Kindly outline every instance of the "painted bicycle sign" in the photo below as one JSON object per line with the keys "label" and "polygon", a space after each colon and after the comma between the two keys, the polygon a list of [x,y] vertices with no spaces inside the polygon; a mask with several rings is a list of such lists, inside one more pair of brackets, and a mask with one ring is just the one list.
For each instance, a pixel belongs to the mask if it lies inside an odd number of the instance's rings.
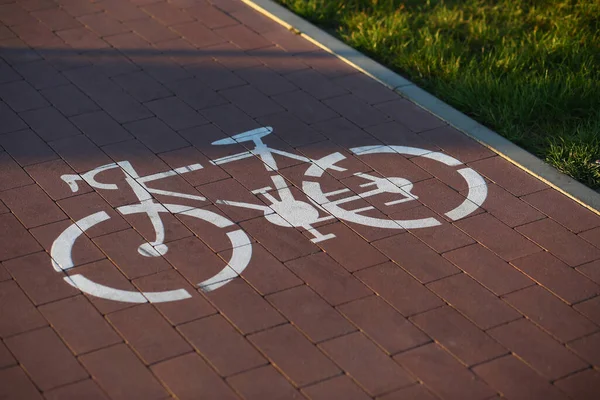
{"label": "painted bicycle sign", "polygon": [[[355,193],[347,188],[326,192],[320,181],[328,171],[347,171],[340,164],[347,157],[338,151],[316,159],[270,147],[262,140],[274,130],[270,127],[263,127],[212,142],[215,147],[246,143],[248,150],[210,161],[213,166],[234,163],[250,157],[259,157],[273,185],[253,190],[253,194],[264,197],[264,204],[255,204],[229,199],[219,199],[214,202],[222,206],[247,208],[261,211],[267,221],[277,226],[305,229],[314,243],[335,239],[335,235],[318,226],[320,222],[335,218],[351,223],[384,229],[412,229],[432,227],[442,224],[436,217],[403,220],[369,216],[365,212],[374,207],[364,207],[350,210],[342,205],[384,194],[394,197],[383,205],[388,206],[415,201],[419,198],[413,192],[413,183],[404,177],[384,177],[362,172],[352,173],[362,184],[363,192]],[[80,190],[78,182],[84,181],[93,188],[101,190],[121,190],[117,184],[101,182],[102,173],[109,170],[122,170],[125,181],[140,202],[115,208],[121,215],[146,214],[155,232],[154,240],[143,243],[136,250],[143,257],[160,257],[169,251],[162,216],[166,213],[178,214],[202,220],[223,231],[231,243],[231,254],[224,268],[206,280],[196,283],[199,290],[208,292],[219,288],[239,276],[248,265],[252,257],[252,242],[246,233],[229,219],[208,209],[177,204],[177,199],[199,202],[199,206],[205,206],[207,199],[198,195],[151,188],[152,182],[204,169],[200,163],[146,176],[140,176],[130,162],[122,161],[101,166],[82,174],[68,174],[61,177],[74,193]],[[468,192],[463,202],[444,214],[450,220],[458,220],[476,211],[486,199],[487,189],[485,181],[479,174],[456,159],[444,153],[407,146],[385,145],[350,148],[350,152],[358,158],[380,154],[421,157],[434,161],[454,170],[466,181]],[[180,301],[191,296],[186,289],[178,289],[156,292],[130,291],[113,288],[91,280],[81,274],[73,274],[64,278],[67,283],[92,296],[132,303]],[[110,219],[106,212],[100,211],[78,220],[64,230],[53,243],[51,250],[52,263],[56,271],[66,271],[74,267],[73,250],[79,237],[91,228]],[[277,162],[278,157],[286,157],[308,165],[304,173],[301,188],[304,194],[303,199],[296,198],[290,186],[280,174]],[[156,202],[153,194],[173,199],[173,203]]]}

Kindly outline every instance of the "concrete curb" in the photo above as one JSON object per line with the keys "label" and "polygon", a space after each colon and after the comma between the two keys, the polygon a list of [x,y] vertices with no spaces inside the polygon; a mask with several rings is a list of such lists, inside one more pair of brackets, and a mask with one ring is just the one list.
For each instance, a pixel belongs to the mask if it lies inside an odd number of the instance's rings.
{"label": "concrete curb", "polygon": [[284,26],[297,32],[306,39],[337,57],[386,86],[394,90],[402,96],[445,121],[449,124],[493,151],[502,157],[561,192],[595,213],[600,214],[600,194],[557,170],[537,157],[521,148],[498,134],[475,121],[414,84],[408,80],[366,56],[280,5],[270,0],[240,0],[248,5]]}

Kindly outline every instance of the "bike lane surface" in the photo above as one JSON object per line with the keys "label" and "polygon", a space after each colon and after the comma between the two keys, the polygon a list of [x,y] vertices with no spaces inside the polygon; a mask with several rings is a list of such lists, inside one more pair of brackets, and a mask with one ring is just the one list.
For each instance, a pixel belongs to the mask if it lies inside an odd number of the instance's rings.
{"label": "bike lane surface", "polygon": [[108,399],[277,399],[389,399],[593,398],[600,390],[600,217],[584,208],[361,73],[236,0],[3,2],[0,14],[0,397],[23,399],[103,398]]}

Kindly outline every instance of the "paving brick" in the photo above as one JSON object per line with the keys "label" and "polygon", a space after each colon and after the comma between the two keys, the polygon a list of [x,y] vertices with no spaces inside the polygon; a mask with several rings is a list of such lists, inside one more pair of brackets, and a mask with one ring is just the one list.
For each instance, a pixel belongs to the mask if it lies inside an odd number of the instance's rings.
{"label": "paving brick", "polygon": [[207,123],[207,121],[198,113],[182,101],[175,97],[161,99],[152,101],[145,104],[152,112],[169,125],[172,129],[177,130],[193,127]]}
{"label": "paving brick", "polygon": [[152,4],[144,6],[142,9],[144,11],[155,18],[163,24],[168,26],[179,23],[191,21],[194,19],[184,11],[178,9],[170,4],[165,2],[164,3],[160,3]]}
{"label": "paving brick", "polygon": [[79,130],[68,121],[55,107],[48,107],[21,113],[20,115],[39,136],[46,141],[51,141],[80,134]]}
{"label": "paving brick", "polygon": [[52,160],[59,158],[46,143],[30,130],[25,130],[5,134],[0,136],[0,143],[9,154],[22,166],[26,166]]}
{"label": "paving brick", "polygon": [[575,399],[589,400],[593,400],[600,391],[600,373],[597,371],[592,369],[588,369],[555,382],[554,385],[571,397]]}
{"label": "paving brick", "polygon": [[132,229],[127,229],[98,237],[94,239],[95,244],[110,258],[129,279],[134,279],[142,276],[149,275],[166,270],[170,270],[171,266],[161,257],[144,257],[137,252],[138,246],[146,242],[141,236]]}
{"label": "paving brick", "polygon": [[388,392],[414,382],[414,378],[410,376],[379,349],[365,336],[361,333],[357,332],[321,343],[319,347],[334,360],[337,364],[360,384],[370,395],[374,396]]}
{"label": "paving brick", "polygon": [[0,126],[0,133],[5,133],[20,130],[27,128],[27,125],[4,103],[0,101],[0,118],[3,122],[2,126]]}
{"label": "paving brick", "polygon": [[167,393],[152,374],[125,344],[119,344],[114,346],[81,356],[80,360],[85,367],[111,399],[120,399],[124,400],[133,398],[156,399],[161,399],[169,395]]}
{"label": "paving brick", "polygon": [[[105,41],[100,38],[100,35],[85,27],[81,27],[79,28],[69,29],[58,32],[57,35],[74,49],[80,49],[84,51],[100,49],[106,49],[110,46]],[[96,57],[95,53],[90,53],[90,60],[93,64]]]}
{"label": "paving brick", "polygon": [[[261,127],[254,120],[234,105],[229,104],[202,110],[201,114],[221,129],[222,133],[229,135],[237,134],[248,130]],[[211,158],[212,154],[208,153],[208,149],[203,149],[199,149]],[[228,148],[235,146],[223,146]],[[212,146],[214,150],[218,147]]]}
{"label": "paving brick", "polygon": [[286,78],[298,87],[307,92],[314,97],[320,100],[342,95],[348,94],[348,91],[332,82],[332,81],[318,72],[312,69],[306,69],[286,75]]}
{"label": "paving brick", "polygon": [[297,87],[277,73],[265,66],[256,66],[258,67],[247,68],[237,71],[236,74],[249,83],[256,89],[268,96],[276,95],[287,92],[292,91],[297,89]]}
{"label": "paving brick", "polygon": [[470,164],[475,170],[484,175],[504,189],[517,196],[522,196],[548,188],[546,184],[529,174],[515,166],[501,157],[497,156],[474,162]]}
{"label": "paving brick", "polygon": [[308,287],[304,285],[271,295],[267,299],[278,309],[299,329],[307,335],[312,342],[319,342],[357,330],[346,320],[331,306]]}
{"label": "paving brick", "polygon": [[240,23],[207,2],[192,2],[193,6],[186,8],[186,12],[194,17],[207,27],[211,29],[239,24]]}
{"label": "paving brick", "polygon": [[507,353],[507,350],[453,309],[447,306],[439,308],[411,317],[412,322],[424,331],[437,342],[461,361],[468,366],[470,366],[484,362]]}
{"label": "paving brick", "polygon": [[552,399],[566,399],[567,397],[539,375],[514,356],[510,355],[473,368],[476,374],[480,376],[490,385],[507,397],[522,400],[535,398]]}
{"label": "paving brick", "polygon": [[39,92],[63,114],[68,117],[98,110],[98,106],[73,85],[69,84],[45,89]]}
{"label": "paving brick", "polygon": [[0,40],[15,38],[15,34],[7,27],[3,25],[4,26],[0,27]]}
{"label": "paving brick", "polygon": [[310,400],[321,400],[333,398],[343,398],[349,400],[359,400],[372,399],[363,390],[346,375],[335,377],[304,388],[302,391]]}
{"label": "paving brick", "polygon": [[520,315],[490,292],[480,285],[466,274],[460,274],[433,282],[427,287],[435,292],[482,329],[486,329],[517,319]]}
{"label": "paving brick", "polygon": [[26,256],[6,261],[3,264],[35,305],[39,305],[75,295],[79,292],[63,280],[64,274],[55,271],[52,267],[52,263],[50,258],[44,251]]}
{"label": "paving brick", "polygon": [[[12,66],[15,66],[21,63],[26,63],[42,59],[39,53],[28,47],[26,43],[19,39],[15,37],[11,37],[0,41],[3,47],[0,47],[0,54],[4,60]],[[9,50],[12,48],[18,48],[23,50],[17,52]]]}
{"label": "paving brick", "polygon": [[460,271],[423,243],[413,236],[408,234],[401,234],[372,243],[377,248],[418,279],[420,282],[425,283],[455,274]]}
{"label": "paving brick", "polygon": [[597,367],[600,366],[600,333],[596,333],[591,335],[583,337],[567,344],[568,347],[573,350],[582,358]]}
{"label": "paving brick", "polygon": [[103,348],[123,341],[115,332],[99,313],[89,302],[84,296],[76,296],[41,306],[39,310],[50,323],[73,352],[77,355],[79,355]]}
{"label": "paving brick", "polygon": [[252,258],[247,268],[242,272],[241,276],[247,281],[261,294],[265,295],[287,289],[302,284],[302,281],[298,278],[276,258],[264,249],[260,244],[254,243],[252,246]]}
{"label": "paving brick", "polygon": [[170,96],[171,92],[162,85],[152,78],[146,73],[142,71],[138,71],[132,73],[120,75],[113,78],[113,80],[140,102],[146,102]]}
{"label": "paving brick", "polygon": [[489,330],[488,333],[541,374],[552,380],[568,375],[587,366],[588,365],[568,350],[561,344],[526,319],[521,319],[511,323]]}
{"label": "paving brick", "polygon": [[48,102],[30,85],[25,81],[18,81],[1,84],[0,87],[0,98],[16,112],[20,112],[44,107],[48,105]]}
{"label": "paving brick", "polygon": [[[510,261],[542,250],[532,242],[529,241],[519,234],[488,214],[482,214],[455,223],[461,229],[487,247],[506,261]],[[516,229],[523,234],[522,228]]]}
{"label": "paving brick", "polygon": [[0,340],[0,368],[10,367],[8,366],[16,365],[17,363],[15,359],[10,352],[6,346]]}
{"label": "paving brick", "polygon": [[[187,172],[181,176],[193,186],[198,186],[225,179],[230,177],[221,167],[212,165],[207,157],[193,147],[187,147],[175,150],[168,152],[162,153],[158,156],[173,169],[184,167],[194,164],[200,164],[203,169]],[[189,139],[188,135],[185,135],[186,139]]]}
{"label": "paving brick", "polygon": [[340,265],[324,253],[318,253],[288,262],[286,266],[302,279],[326,300],[333,305],[337,305],[369,295],[371,291],[351,275]]}
{"label": "paving brick", "polygon": [[[274,29],[263,33],[262,36],[281,47],[291,54],[314,52],[305,55],[307,59],[308,57],[317,58],[328,54],[324,52],[318,52],[318,47],[301,36],[290,31],[280,26],[279,29]],[[331,61],[335,58],[323,57],[327,60],[318,64],[318,65],[327,70],[326,66],[332,68],[337,64]]]}
{"label": "paving brick", "polygon": [[572,267],[593,261],[600,258],[600,250],[592,246],[588,243],[550,219],[545,219],[516,228],[521,233],[529,238]]}
{"label": "paving brick", "polygon": [[221,43],[225,40],[199,22],[187,22],[189,23],[179,24],[174,26],[171,28],[195,46],[201,48]]}
{"label": "paving brick", "polygon": [[152,367],[152,371],[173,394],[179,399],[184,400],[192,400],[207,394],[207,388],[215,399],[231,400],[239,398],[234,393],[224,382],[207,364],[198,354],[192,353],[168,360],[158,364]]}
{"label": "paving brick", "polygon": [[499,296],[533,285],[534,282],[480,244],[474,244],[444,254],[444,257],[453,263],[492,292]]}
{"label": "paving brick", "polygon": [[22,77],[12,68],[6,63],[4,61],[0,61],[0,83],[12,82],[15,81],[22,80]]}
{"label": "paving brick", "polygon": [[0,388],[0,396],[7,399],[30,399],[34,400],[38,399],[42,400],[42,397],[35,385],[31,382],[26,374],[20,366],[9,367],[11,368],[0,369],[0,381],[5,382],[9,382],[12,384],[3,384]]}
{"label": "paving brick", "polygon": [[582,238],[596,247],[600,248],[600,228],[596,228],[580,233],[578,236]]}
{"label": "paving brick", "polygon": [[574,305],[574,308],[581,313],[591,320],[597,325],[600,325],[600,296],[599,296]]}
{"label": "paving brick", "polygon": [[65,219],[66,216],[43,191],[38,185],[30,185],[5,191],[0,194],[2,200],[20,220],[27,229]]}
{"label": "paving brick", "polygon": [[599,330],[597,326],[540,286],[534,286],[508,295],[504,297],[507,302],[517,309],[531,320],[562,342],[567,342]]}
{"label": "paving brick", "polygon": [[64,29],[75,28],[81,26],[72,16],[60,9],[52,8],[32,12],[31,15],[41,21],[54,31],[59,31]]}
{"label": "paving brick", "polygon": [[36,252],[41,249],[37,242],[33,238],[23,227],[13,215],[8,213],[6,214],[0,215],[0,242],[4,244],[0,250],[0,261],[2,261],[21,256]]}
{"label": "paving brick", "polygon": [[271,43],[264,37],[257,34],[243,25],[235,25],[213,30],[215,33],[238,46],[244,50],[252,50],[269,46]]}
{"label": "paving brick", "polygon": [[[69,276],[80,275],[93,282],[112,288],[119,290],[136,292],[135,288],[110,261],[106,259],[75,267],[67,271]],[[90,294],[83,293],[102,314],[107,314],[116,311],[134,306],[136,303],[123,302],[115,300],[96,297]]]}
{"label": "paving brick", "polygon": [[178,38],[180,36],[175,33],[153,19],[149,18],[147,19],[138,19],[133,21],[129,21],[125,24],[139,35],[151,43],[154,43],[166,40]]}
{"label": "paving brick", "polygon": [[16,282],[11,281],[0,282],[0,337],[4,338],[47,325],[44,319],[35,308],[19,287]]}
{"label": "paving brick", "polygon": [[[508,192],[497,185],[489,183],[487,185],[488,194],[486,200],[481,206],[485,210],[499,220],[510,227],[514,227],[532,222],[545,218],[543,214]],[[463,190],[462,194],[467,195]]]}
{"label": "paving brick", "polygon": [[135,137],[147,146],[152,152],[160,152],[169,151],[180,148],[189,146],[189,143],[157,118],[150,118],[124,125]]}
{"label": "paving brick", "polygon": [[486,399],[494,394],[494,391],[478,379],[455,359],[443,350],[436,344],[430,344],[400,354],[393,358],[411,372],[429,388],[440,397],[446,399]]}
{"label": "paving brick", "polygon": [[327,224],[327,234],[334,234],[336,238],[317,243],[325,252],[341,265],[349,271],[352,272],[388,261],[388,258],[378,251],[372,246],[342,223]]}
{"label": "paving brick", "polygon": [[123,22],[138,19],[143,19],[148,17],[148,14],[145,13],[135,5],[128,2],[113,0],[109,1],[103,1],[100,7],[105,10],[119,20]]}
{"label": "paving brick", "polygon": [[179,326],[178,329],[184,336],[194,347],[202,355],[211,363],[220,375],[225,376],[236,374],[268,363],[257,350],[237,331],[221,315],[215,315]]}
{"label": "paving brick", "polygon": [[52,1],[48,0],[27,0],[19,2],[19,6],[24,9],[28,11],[34,11],[55,8],[57,8],[57,4]]}
{"label": "paving brick", "polygon": [[523,258],[512,261],[512,264],[525,273],[540,284],[560,297],[569,304],[576,303],[594,296],[600,293],[600,286],[588,279],[547,252],[540,252]]}
{"label": "paving brick", "polygon": [[82,114],[71,118],[71,121],[91,140],[97,145],[100,146],[116,143],[131,139],[132,137],[125,129],[107,114],[103,110],[90,113]]}
{"label": "paving brick", "polygon": [[13,26],[28,23],[35,21],[32,16],[17,4],[14,4],[4,4],[0,5],[0,14],[1,16],[0,21],[4,24],[8,26]]}
{"label": "paving brick", "polygon": [[388,353],[393,354],[421,345],[430,341],[430,339],[400,314],[389,305],[379,296],[372,296],[366,298],[357,300],[338,307],[338,309],[376,343]]}
{"label": "paving brick", "polygon": [[51,328],[47,327],[41,329],[15,336],[5,340],[7,346],[20,362],[27,370],[38,387],[43,390],[47,390],[52,388],[77,381],[88,376],[86,372],[60,340]]}
{"label": "paving brick", "polygon": [[[242,229],[251,235],[279,260],[283,262],[291,260],[314,253],[320,250],[307,239],[297,230],[285,227],[274,226],[262,217],[240,223]],[[201,192],[205,192],[200,188]]]}
{"label": "paving brick", "polygon": [[264,33],[279,30],[283,27],[272,19],[267,16],[257,12],[253,9],[249,7],[244,7],[230,12],[230,15],[247,27],[258,33]]}
{"label": "paving brick", "polygon": [[98,12],[100,9],[98,5],[94,3],[81,2],[77,0],[61,0],[60,3],[61,8],[63,8],[65,12],[75,17],[77,17]]}
{"label": "paving brick", "polygon": [[365,74],[358,72],[357,73],[345,76],[335,80],[334,83],[347,89],[354,94],[370,104],[375,104],[398,99],[399,98],[398,94],[388,88]]}
{"label": "paving brick", "polygon": [[204,84],[203,81],[198,78],[192,78],[175,81],[171,83],[167,83],[167,85],[176,95],[193,108],[197,110],[205,109],[209,107],[218,106],[228,102],[214,90]]}
{"label": "paving brick", "polygon": [[138,175],[143,176],[150,175],[161,172],[168,171],[169,169],[168,165],[164,162],[140,142],[134,139],[129,141],[121,142],[105,146],[101,149],[112,158],[115,162],[128,161],[133,165]]}
{"label": "paving brick", "polygon": [[302,398],[301,394],[272,366],[268,365],[263,367],[257,368],[234,376],[227,379],[227,382],[246,400],[260,400],[264,399],[283,400],[293,400]]}
{"label": "paving brick", "polygon": [[93,380],[89,379],[52,390],[44,393],[45,398],[48,400],[58,400],[72,398],[84,398],[90,400],[109,400],[106,395]]}
{"label": "paving brick", "polygon": [[600,217],[583,207],[564,195],[553,189],[546,189],[523,197],[522,200],[530,204],[573,232],[578,233],[600,226]]}
{"label": "paving brick", "polygon": [[339,374],[340,370],[326,357],[291,325],[287,324],[262,332],[258,333],[249,337],[249,340],[257,346],[292,382],[298,386],[304,386]]}
{"label": "paving brick", "polygon": [[154,305],[163,316],[173,325],[177,325],[210,315],[216,313],[216,311],[203,296],[200,295],[195,288],[186,281],[175,271],[171,270],[140,278],[134,281],[134,284],[142,291],[150,292],[159,291],[185,289],[191,297],[175,302],[169,302],[155,303]]}
{"label": "paving brick", "polygon": [[[51,252],[52,247],[54,242],[64,230],[73,225],[71,220],[66,219],[61,221],[41,226],[30,230],[31,233],[47,252]],[[71,253],[71,260],[75,266],[98,260],[105,258],[104,254],[84,235],[81,233]]]}
{"label": "paving brick", "polygon": [[[167,322],[156,310],[151,304],[143,304],[109,314],[108,318],[111,323],[127,341],[134,350],[139,354],[146,364],[152,364],[190,351],[192,349],[182,338]],[[149,336],[148,332],[153,332]]]}
{"label": "paving brick", "polygon": [[325,140],[324,136],[288,112],[284,112],[280,113],[272,114],[256,119],[265,126],[270,126],[274,128],[274,134],[289,144],[294,147],[301,146]]}
{"label": "paving brick", "polygon": [[324,103],[338,113],[351,121],[361,127],[365,127],[380,124],[388,121],[388,118],[381,112],[365,103],[359,98],[351,94],[340,96],[325,100]]}
{"label": "paving brick", "polygon": [[427,390],[423,384],[416,384],[399,390],[383,396],[378,399],[382,400],[433,400],[438,399],[431,392]]}
{"label": "paving brick", "polygon": [[242,333],[247,334],[272,327],[281,324],[286,321],[270,304],[241,279],[235,279],[219,289],[208,293],[207,296],[212,303],[220,310],[222,314],[230,320]]}
{"label": "paving brick", "polygon": [[222,91],[221,94],[234,104],[253,117],[261,117],[266,115],[283,111],[282,108],[251,86],[243,86]]}
{"label": "paving brick", "polygon": [[89,193],[62,200],[57,204],[74,220],[77,221],[92,214],[103,211],[109,215],[110,219],[85,231],[85,234],[91,237],[94,237],[114,232],[128,228],[129,226],[105,201],[101,199],[99,195],[95,193]]}
{"label": "paving brick", "polygon": [[[446,126],[444,122],[418,106],[405,99],[400,99],[378,104],[376,108],[407,127],[414,132],[422,132]],[[464,139],[462,139],[462,134],[453,136],[463,143],[469,143]],[[468,160],[460,160],[464,162]]]}
{"label": "paving brick", "polygon": [[293,114],[303,121],[310,124],[329,119],[338,116],[335,112],[305,92],[299,91],[285,93],[274,97],[273,98],[274,100]]}
{"label": "paving brick", "polygon": [[359,271],[353,274],[405,316],[408,316],[441,306],[443,303],[439,298],[413,278],[401,268],[391,262]]}
{"label": "paving brick", "polygon": [[[308,68],[308,65],[304,63],[299,59],[293,56],[293,54],[287,52],[282,48],[278,46],[271,46],[247,51],[247,54],[259,60],[263,64],[283,75],[296,71]],[[239,65],[239,61],[235,63]]]}

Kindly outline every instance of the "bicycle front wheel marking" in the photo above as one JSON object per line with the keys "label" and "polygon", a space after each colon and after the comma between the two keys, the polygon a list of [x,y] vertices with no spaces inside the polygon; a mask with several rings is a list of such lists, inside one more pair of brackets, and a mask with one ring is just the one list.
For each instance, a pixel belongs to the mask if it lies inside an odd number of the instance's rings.
{"label": "bicycle front wheel marking", "polygon": [[[441,225],[440,221],[434,217],[410,220],[394,220],[371,217],[347,210],[330,201],[318,182],[312,181],[303,181],[302,186],[305,193],[327,211],[339,219],[367,226],[388,229],[414,229],[432,227]],[[468,189],[467,198],[459,205],[444,214],[453,221],[463,218],[477,210],[483,203],[487,197],[487,186],[484,179],[471,168],[466,167],[456,170],[466,181]],[[426,158],[439,162],[449,167],[458,167],[464,165],[462,162],[446,154],[414,147],[389,145],[387,146],[365,146],[352,148],[349,150],[358,156],[374,154],[400,154]],[[305,175],[317,178],[321,177],[326,170],[312,165]]]}
{"label": "bicycle front wheel marking", "polygon": [[[70,285],[89,295],[100,298],[130,303],[158,303],[182,300],[192,296],[186,289],[178,289],[155,292],[129,291],[109,287],[93,281],[80,274],[69,275],[63,278]],[[214,276],[198,284],[199,290],[210,291],[219,288],[238,276],[248,266],[252,253],[252,244],[245,232],[239,229],[226,233],[232,245],[232,255],[226,266]],[[52,265],[56,271],[67,271],[75,266],[72,258],[73,248],[77,240],[85,231],[111,218],[106,212],[102,211],[83,218],[66,228],[53,243],[51,250]],[[229,227],[235,225],[226,218],[207,210],[199,209],[191,209],[177,205],[170,205],[164,204],[165,208],[172,212],[179,211],[183,214],[202,219],[220,228]]]}

